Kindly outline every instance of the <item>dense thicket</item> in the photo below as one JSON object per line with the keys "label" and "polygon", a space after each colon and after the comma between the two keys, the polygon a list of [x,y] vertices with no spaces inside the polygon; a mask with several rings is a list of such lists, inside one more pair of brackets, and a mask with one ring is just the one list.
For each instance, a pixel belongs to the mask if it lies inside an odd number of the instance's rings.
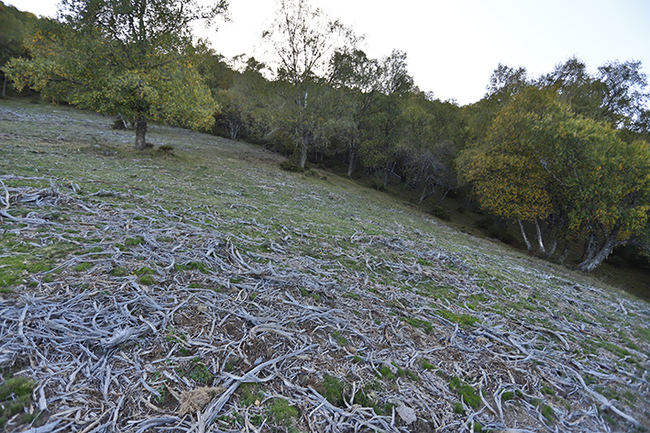
{"label": "dense thicket", "polygon": [[[184,2],[134,2],[152,7],[139,22],[139,10],[121,10],[119,0],[68,0],[64,24],[50,22],[26,43],[31,59],[12,60],[5,68],[18,86],[31,86],[46,95],[107,112],[121,113],[138,122],[151,118],[198,128],[217,120],[212,132],[259,143],[291,156],[287,165],[301,171],[307,163],[319,163],[344,171],[349,176],[371,178],[379,190],[397,186],[421,204],[428,200],[439,202],[451,193],[516,228],[529,251],[563,262],[570,256],[583,271],[592,271],[618,246],[632,243],[647,254],[650,235],[650,114],[647,81],[639,62],[609,62],[592,74],[580,60],[571,58],[541,77],[529,77],[525,69],[499,65],[490,79],[485,96],[478,102],[462,107],[452,101],[442,101],[416,87],[408,69],[406,54],[396,50],[382,58],[372,58],[356,47],[357,39],[349,28],[301,0],[281,0],[275,23],[264,35],[272,59],[268,65],[243,56],[228,60],[190,37],[188,23],[198,18],[210,18],[225,10],[225,2],[207,12],[192,3],[189,8],[176,8]],[[575,252],[580,244],[583,257]],[[155,9],[159,3],[168,9]]]}

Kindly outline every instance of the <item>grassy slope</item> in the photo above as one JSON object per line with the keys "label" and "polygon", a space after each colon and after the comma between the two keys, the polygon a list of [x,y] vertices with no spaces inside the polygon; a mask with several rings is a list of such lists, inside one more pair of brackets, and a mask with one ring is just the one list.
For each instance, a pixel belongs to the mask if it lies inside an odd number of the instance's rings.
{"label": "grassy slope", "polygon": [[[369,362],[368,373],[380,367],[368,354],[374,350],[353,338],[355,328],[384,326],[376,335],[378,348],[391,346],[387,328],[416,345],[400,358],[394,353],[391,361],[420,379],[409,380],[408,374],[398,380],[441,404],[442,421],[431,420],[437,429],[446,422],[452,432],[468,419],[455,406],[462,393],[450,378],[460,374],[465,382],[485,389],[487,395],[498,395],[508,378],[515,379],[512,389],[523,389],[523,394],[504,405],[505,419],[500,422],[485,410],[483,423],[541,429],[558,421],[561,429],[599,430],[603,419],[589,409],[594,402],[569,375],[555,371],[557,364],[574,360],[595,374],[585,374],[586,385],[610,399],[617,407],[648,426],[649,396],[646,379],[650,342],[648,304],[592,278],[528,256],[503,245],[460,232],[381,193],[336,176],[313,172],[310,176],[279,171],[279,157],[254,146],[173,128],[154,126],[147,137],[155,144],[174,145],[174,157],[157,152],[136,153],[131,150],[132,133],[109,130],[110,119],[61,107],[0,101],[0,174],[52,178],[63,188],[71,182],[81,187],[81,197],[88,201],[161,218],[160,207],[180,216],[203,210],[214,218],[208,222],[221,237],[231,238],[249,262],[272,265],[325,281],[323,292],[287,283],[289,294],[314,307],[338,307],[350,317],[351,329],[329,330],[334,354],[328,372],[351,384],[342,362],[352,362],[350,352]],[[90,266],[95,274],[103,272],[99,264],[74,261],[81,239],[75,238],[75,223],[80,216],[70,209],[36,209],[20,205],[11,210],[20,214],[35,212],[68,228],[62,239],[43,248],[30,247],[47,238],[47,229],[8,232],[9,222],[0,227],[0,280],[5,281],[6,302],[22,302],[17,294],[27,291],[57,294],[56,280],[74,281]],[[477,352],[486,347],[507,352],[513,349],[507,341],[489,341],[497,331],[509,335],[533,357],[515,364],[512,371],[492,365],[495,361],[462,352],[426,354],[428,349],[449,345],[458,335]],[[404,387],[380,383],[376,404],[390,403],[387,396]],[[129,233],[107,235],[99,243],[122,248]],[[603,408],[602,417],[616,429],[630,428],[618,416]],[[48,186],[41,181],[5,180],[8,186]],[[420,407],[412,400],[421,421],[427,418],[426,404]],[[529,372],[535,380],[519,380],[517,369]],[[325,390],[322,370],[312,380]],[[112,197],[91,196],[98,191],[112,191]],[[67,264],[55,273],[45,272],[61,262]],[[546,405],[554,410],[547,418],[537,419],[536,413],[549,414]],[[482,382],[481,370],[488,370],[487,383]],[[371,322],[359,322],[368,313]],[[236,430],[236,415],[229,425]],[[380,373],[380,381],[390,381]],[[105,270],[103,278],[112,280]]]}

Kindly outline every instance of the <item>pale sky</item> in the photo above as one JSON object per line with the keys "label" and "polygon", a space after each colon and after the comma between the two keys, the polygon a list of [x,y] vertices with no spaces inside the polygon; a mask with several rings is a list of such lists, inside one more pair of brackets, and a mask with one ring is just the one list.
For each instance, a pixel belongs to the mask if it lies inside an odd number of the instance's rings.
{"label": "pale sky", "polygon": [[[609,60],[642,60],[646,74],[650,74],[650,0],[392,0],[312,0],[313,4],[325,9],[333,18],[338,18],[366,37],[361,46],[370,56],[380,57],[397,48],[408,53],[409,69],[420,89],[433,92],[440,99],[454,99],[461,104],[474,102],[483,96],[491,73],[499,62],[512,66],[523,66],[534,76],[548,72],[558,63],[576,55],[592,70]],[[214,48],[228,58],[245,52],[263,60],[267,57],[260,42],[262,31],[268,28],[272,20],[275,4],[274,0],[230,0],[231,21],[220,25],[218,32],[200,32],[211,40]],[[55,16],[57,0],[5,0],[5,2],[40,15]]]}

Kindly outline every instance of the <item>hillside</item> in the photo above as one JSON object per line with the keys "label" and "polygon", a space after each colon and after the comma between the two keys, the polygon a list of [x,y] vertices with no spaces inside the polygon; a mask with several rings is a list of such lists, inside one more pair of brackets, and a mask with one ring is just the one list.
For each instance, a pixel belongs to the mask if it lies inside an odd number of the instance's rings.
{"label": "hillside", "polygon": [[176,431],[505,431],[644,431],[650,428],[648,376],[650,349],[650,305],[592,278],[534,258],[494,242],[464,234],[381,193],[318,170],[300,174],[279,170],[280,157],[256,146],[154,124],[147,138],[156,145],[173,145],[173,151],[132,151],[133,132],[110,130],[111,119],[62,107],[0,100],[0,241],[0,365],[2,372],[0,420],[6,431],[22,431],[32,423],[48,427],[32,431],[115,432]]}

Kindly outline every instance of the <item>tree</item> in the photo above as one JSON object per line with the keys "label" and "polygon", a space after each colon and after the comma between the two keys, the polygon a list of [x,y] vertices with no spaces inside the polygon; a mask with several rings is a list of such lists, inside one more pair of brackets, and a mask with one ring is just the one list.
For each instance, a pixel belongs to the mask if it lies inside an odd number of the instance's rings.
{"label": "tree", "polygon": [[650,144],[641,141],[629,142],[620,139],[618,132],[605,123],[599,123],[587,118],[577,118],[560,126],[560,134],[568,138],[563,142],[573,141],[581,144],[564,148],[556,146],[555,151],[572,170],[565,170],[567,174],[560,185],[568,190],[575,201],[569,215],[569,226],[574,234],[586,240],[582,259],[577,268],[588,273],[593,270],[612,253],[613,249],[647,235],[650,216]]}
{"label": "tree", "polygon": [[236,72],[232,79],[230,87],[226,89],[219,89],[216,94],[217,99],[221,106],[221,111],[217,119],[219,123],[226,127],[232,139],[237,139],[241,133],[255,141],[263,140],[271,130],[271,112],[270,108],[277,97],[274,91],[273,85],[264,78],[261,72],[265,66],[251,57],[247,60],[245,69],[241,72]]}
{"label": "tree", "polygon": [[409,75],[406,60],[406,54],[395,49],[390,55],[382,59],[378,72],[377,91],[372,92],[372,99],[368,110],[362,121],[362,128],[363,132],[360,147],[361,160],[366,167],[383,171],[383,188],[387,187],[399,156],[406,153],[406,149],[400,139],[402,124],[401,114],[404,103],[404,98],[410,91],[414,90],[413,78]]}
{"label": "tree", "polygon": [[377,60],[368,58],[365,52],[357,49],[344,49],[334,53],[330,62],[329,83],[338,88],[342,89],[347,111],[346,115],[347,125],[342,139],[347,143],[348,164],[347,175],[351,177],[356,167],[360,143],[362,136],[362,123],[370,108],[373,98],[373,92],[380,91],[380,79],[381,75],[380,66]]}
{"label": "tree", "polygon": [[523,89],[529,85],[529,81],[527,77],[527,72],[525,68],[521,67],[516,69],[499,63],[497,67],[493,72],[490,78],[490,81],[487,87],[487,92],[486,97],[491,98],[495,98],[503,100],[502,102],[507,102],[507,99],[517,94]]}
{"label": "tree", "polygon": [[[496,215],[518,221],[525,242],[530,250],[532,246],[527,238],[522,220],[534,224],[540,253],[549,256],[554,253],[558,235],[585,240],[585,254],[577,268],[590,272],[606,259],[615,247],[642,235],[647,228],[650,211],[650,156],[648,144],[643,142],[628,143],[620,139],[620,133],[607,124],[575,114],[567,104],[560,101],[554,89],[539,89],[531,87],[521,92],[499,112],[489,130],[485,141],[464,151],[458,161],[465,181],[470,183],[482,206]],[[551,243],[545,241],[543,225],[550,229]]]}
{"label": "tree", "polygon": [[208,88],[202,83],[201,78],[187,53],[192,41],[191,24],[198,20],[210,21],[227,11],[227,1],[221,0],[209,7],[199,5],[198,1],[170,0],[63,0],[59,12],[61,23],[41,30],[29,45],[31,60],[17,59],[9,63],[8,72],[18,87],[30,86],[47,96],[63,98],[71,103],[106,113],[119,113],[134,120],[136,134],[135,145],[138,150],[147,147],[145,137],[148,120],[163,120],[175,124],[197,128],[210,127],[216,107]]}
{"label": "tree", "polygon": [[575,58],[570,58],[564,63],[556,66],[554,71],[541,77],[537,83],[539,87],[551,87],[555,89],[563,102],[569,103],[574,112],[594,119],[608,122],[618,129],[623,129],[637,133],[650,133],[650,111],[648,107],[650,100],[650,94],[647,90],[647,78],[641,69],[641,62],[637,61],[621,62],[609,62],[598,68],[598,72],[595,76],[589,74],[584,63]]}
{"label": "tree", "polygon": [[402,130],[400,138],[408,150],[408,154],[405,164],[406,175],[411,185],[421,189],[419,204],[439,189],[441,196],[441,200],[453,189],[457,186],[454,164],[460,144],[464,139],[464,122],[461,117],[460,109],[453,103],[440,101],[427,94],[421,92],[408,95],[405,99],[405,105],[401,115]]}
{"label": "tree", "polygon": [[285,126],[294,138],[299,168],[304,168],[310,147],[314,144],[315,137],[319,135],[313,128],[321,123],[317,118],[322,115],[322,107],[318,97],[325,94],[322,87],[322,78],[330,58],[338,47],[351,45],[355,39],[351,31],[338,20],[333,20],[326,16],[322,10],[312,7],[306,0],[280,0],[276,18],[271,30],[264,33],[263,37],[269,41],[277,59],[276,75],[278,79],[289,83],[291,92],[288,96],[293,106],[284,112],[291,115],[286,119]]}
{"label": "tree", "polygon": [[[532,250],[532,245],[528,239],[522,221],[538,222],[550,216],[553,210],[553,198],[548,187],[549,175],[538,162],[537,154],[540,150],[534,126],[545,116],[561,116],[566,109],[554,100],[551,92],[540,93],[537,89],[530,88],[499,111],[488,131],[484,140],[462,152],[458,164],[463,182],[471,184],[474,193],[482,207],[495,215],[517,221],[528,250]],[[541,233],[538,229],[538,243],[542,245]]]}
{"label": "tree", "polygon": [[464,110],[467,114],[468,120],[467,124],[468,128],[469,139],[473,141],[482,141],[496,115],[509,101],[523,89],[531,85],[526,69],[522,67],[514,68],[499,63],[497,67],[491,75],[489,83],[486,88],[487,92],[481,100],[473,104],[467,105]]}
{"label": "tree", "polygon": [[564,63],[556,65],[553,71],[541,77],[538,81],[537,85],[541,88],[549,87],[554,89],[558,94],[561,101],[570,105],[574,113],[578,114],[598,120],[605,120],[603,107],[602,107],[605,88],[602,82],[595,77],[589,74],[585,64],[575,57],[571,57]]}
{"label": "tree", "polygon": [[610,62],[598,68],[598,78],[603,86],[602,108],[604,109],[607,120],[617,127],[623,127],[638,132],[650,133],[650,93],[646,91],[647,85],[647,77],[642,71],[641,61],[629,61],[627,62]]}
{"label": "tree", "polygon": [[[20,11],[12,6],[8,6],[0,1],[0,29],[3,29],[0,33],[0,68],[4,67],[7,61],[14,57],[26,55],[23,42],[27,36],[31,33],[39,18],[30,13]],[[2,83],[1,98],[6,97],[8,77],[1,69],[0,74]]]}

